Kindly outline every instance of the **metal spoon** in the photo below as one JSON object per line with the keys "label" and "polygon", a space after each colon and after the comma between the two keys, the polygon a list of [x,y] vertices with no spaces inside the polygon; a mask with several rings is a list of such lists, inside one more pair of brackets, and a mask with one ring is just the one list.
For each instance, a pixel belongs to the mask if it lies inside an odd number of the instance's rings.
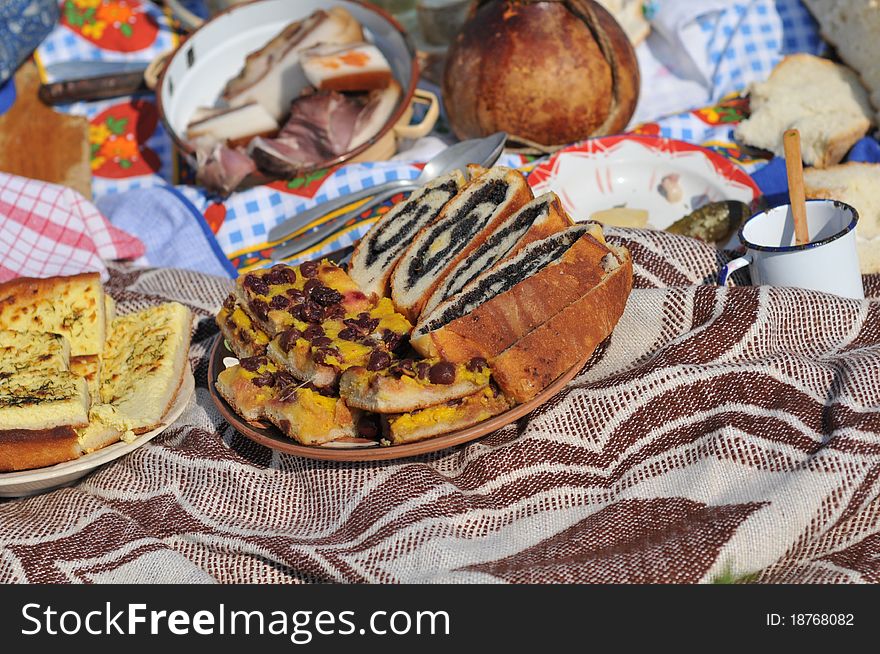
{"label": "metal spoon", "polygon": [[[449,146],[426,163],[420,175],[415,180],[396,180],[368,188],[328,201],[302,212],[271,229],[267,239],[270,243],[284,238],[323,216],[341,209],[364,198],[373,198],[357,208],[358,213],[364,211],[382,202],[397,193],[414,190],[436,178],[472,163],[491,165],[500,155],[506,141],[507,133],[498,132],[487,137],[462,141]],[[279,260],[275,255],[281,246],[273,254],[273,260]]]}

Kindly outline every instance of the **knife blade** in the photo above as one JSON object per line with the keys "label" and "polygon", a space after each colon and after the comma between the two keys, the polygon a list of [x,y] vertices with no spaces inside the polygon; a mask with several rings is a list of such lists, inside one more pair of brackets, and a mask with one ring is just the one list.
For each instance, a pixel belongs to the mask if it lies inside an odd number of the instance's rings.
{"label": "knife blade", "polygon": [[46,67],[47,76],[55,80],[41,85],[38,92],[40,99],[47,104],[52,105],[74,102],[112,98],[148,90],[144,75],[149,64],[138,62],[102,62],[75,61],[53,64]]}

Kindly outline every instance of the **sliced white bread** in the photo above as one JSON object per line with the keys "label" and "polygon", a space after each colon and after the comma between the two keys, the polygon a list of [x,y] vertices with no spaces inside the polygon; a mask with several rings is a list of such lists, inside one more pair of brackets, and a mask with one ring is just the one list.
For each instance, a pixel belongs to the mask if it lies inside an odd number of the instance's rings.
{"label": "sliced white bread", "polygon": [[23,372],[34,373],[44,371],[48,373],[68,370],[70,362],[70,346],[66,338],[58,334],[42,332],[25,332],[14,330],[0,329],[0,377],[6,377]]}
{"label": "sliced white bread", "polygon": [[412,321],[417,317],[436,286],[455,265],[477,247],[494,231],[495,227],[533,198],[530,187],[521,173],[510,168],[496,167],[472,181],[444,207],[437,219],[419,232],[396,266],[391,278],[392,298],[397,309]]}
{"label": "sliced white bread", "polygon": [[106,338],[106,313],[107,305],[99,273],[84,273],[71,276],[40,278],[17,278],[0,285],[0,327],[22,331],[51,332],[61,334],[70,341],[70,356],[102,354]]}
{"label": "sliced white bread", "polygon": [[880,4],[874,0],[802,0],[819,24],[822,37],[834,47],[840,59],[859,73],[862,82],[869,92],[871,102],[875,111],[875,124],[880,124],[880,39]]}
{"label": "sliced white bread", "polygon": [[116,318],[112,324],[112,331],[105,351],[101,382],[101,401],[114,406],[131,422],[131,429],[136,433],[143,433],[157,427],[173,403],[188,368],[188,353],[191,335],[192,317],[190,310],[181,304],[170,302]]}
{"label": "sliced white bread", "polygon": [[476,248],[454,266],[437,285],[434,291],[422,307],[422,314],[428,314],[441,302],[457,293],[468,283],[478,275],[493,267],[497,263],[509,256],[513,256],[530,243],[565,229],[573,224],[558,197],[552,192],[548,192],[528,203],[498,225],[492,233]]}
{"label": "sliced white bread", "polygon": [[381,297],[387,294],[389,280],[397,262],[409,246],[417,233],[435,220],[445,205],[459,192],[466,182],[460,171],[456,170],[431,182],[417,190],[405,200],[398,203],[372,226],[354,249],[347,272],[366,294]]}
{"label": "sliced white bread", "polygon": [[860,269],[863,274],[880,273],[880,196],[877,191],[880,187],[880,164],[850,162],[822,169],[810,168],[805,169],[804,176],[805,191],[808,198],[821,198],[839,200],[855,208],[859,215],[856,233]]}
{"label": "sliced white bread", "polygon": [[36,373],[23,373],[0,379],[0,430],[40,430],[63,426],[81,427],[88,424],[88,412],[90,403],[86,380],[66,371],[56,371],[49,375],[43,371]]}
{"label": "sliced white bread", "polygon": [[802,53],[786,57],[776,66],[767,80],[750,86],[750,117],[736,126],[735,137],[747,145],[769,151],[778,156],[784,156],[782,137],[787,129],[799,130],[803,161],[809,166],[826,167],[840,162],[852,145],[866,134],[871,124],[873,113],[867,94],[858,77],[851,69],[825,59]]}

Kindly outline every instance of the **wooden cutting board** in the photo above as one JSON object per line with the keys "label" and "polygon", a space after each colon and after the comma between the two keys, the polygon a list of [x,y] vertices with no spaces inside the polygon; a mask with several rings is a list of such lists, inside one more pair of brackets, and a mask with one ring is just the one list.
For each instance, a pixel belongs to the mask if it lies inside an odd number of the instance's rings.
{"label": "wooden cutting board", "polygon": [[44,104],[37,96],[40,82],[37,66],[29,60],[18,71],[15,76],[16,99],[9,111],[0,116],[0,171],[68,186],[78,191],[87,198],[91,199],[91,174],[88,132],[89,122],[85,117],[63,114]]}

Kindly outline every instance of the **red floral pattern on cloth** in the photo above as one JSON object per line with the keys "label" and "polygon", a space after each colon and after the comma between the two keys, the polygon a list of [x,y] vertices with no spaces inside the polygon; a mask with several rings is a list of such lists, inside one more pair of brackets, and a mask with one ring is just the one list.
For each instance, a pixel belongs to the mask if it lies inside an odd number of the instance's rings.
{"label": "red floral pattern on cloth", "polygon": [[[212,317],[230,288],[228,280],[176,270],[113,269],[107,287],[122,313],[169,298],[187,303],[199,318],[190,353],[197,393],[177,423],[138,450],[96,471],[74,486],[37,497],[0,502],[0,582],[498,582],[873,582],[880,572],[880,300],[852,301],[799,289],[706,286],[717,271],[719,252],[701,242],[660,232],[608,229],[610,241],[626,244],[634,256],[635,288],[619,325],[580,374],[553,399],[523,419],[468,445],[411,459],[374,464],[320,462],[277,453],[242,437],[219,416],[207,393],[207,353],[219,334]],[[865,277],[868,295],[880,294],[880,276]]]}
{"label": "red floral pattern on cloth", "polygon": [[61,24],[102,49],[117,52],[132,52],[142,50],[148,47],[155,41],[159,28],[152,16],[145,12],[139,0],[65,0],[61,5]]}
{"label": "red floral pattern on cloth", "polygon": [[160,170],[161,163],[157,154],[146,145],[147,140],[153,135],[158,122],[158,112],[155,104],[147,100],[135,99],[111,107],[103,111],[90,121],[89,136],[91,159],[91,166],[94,176],[110,178],[121,178],[152,174]]}

